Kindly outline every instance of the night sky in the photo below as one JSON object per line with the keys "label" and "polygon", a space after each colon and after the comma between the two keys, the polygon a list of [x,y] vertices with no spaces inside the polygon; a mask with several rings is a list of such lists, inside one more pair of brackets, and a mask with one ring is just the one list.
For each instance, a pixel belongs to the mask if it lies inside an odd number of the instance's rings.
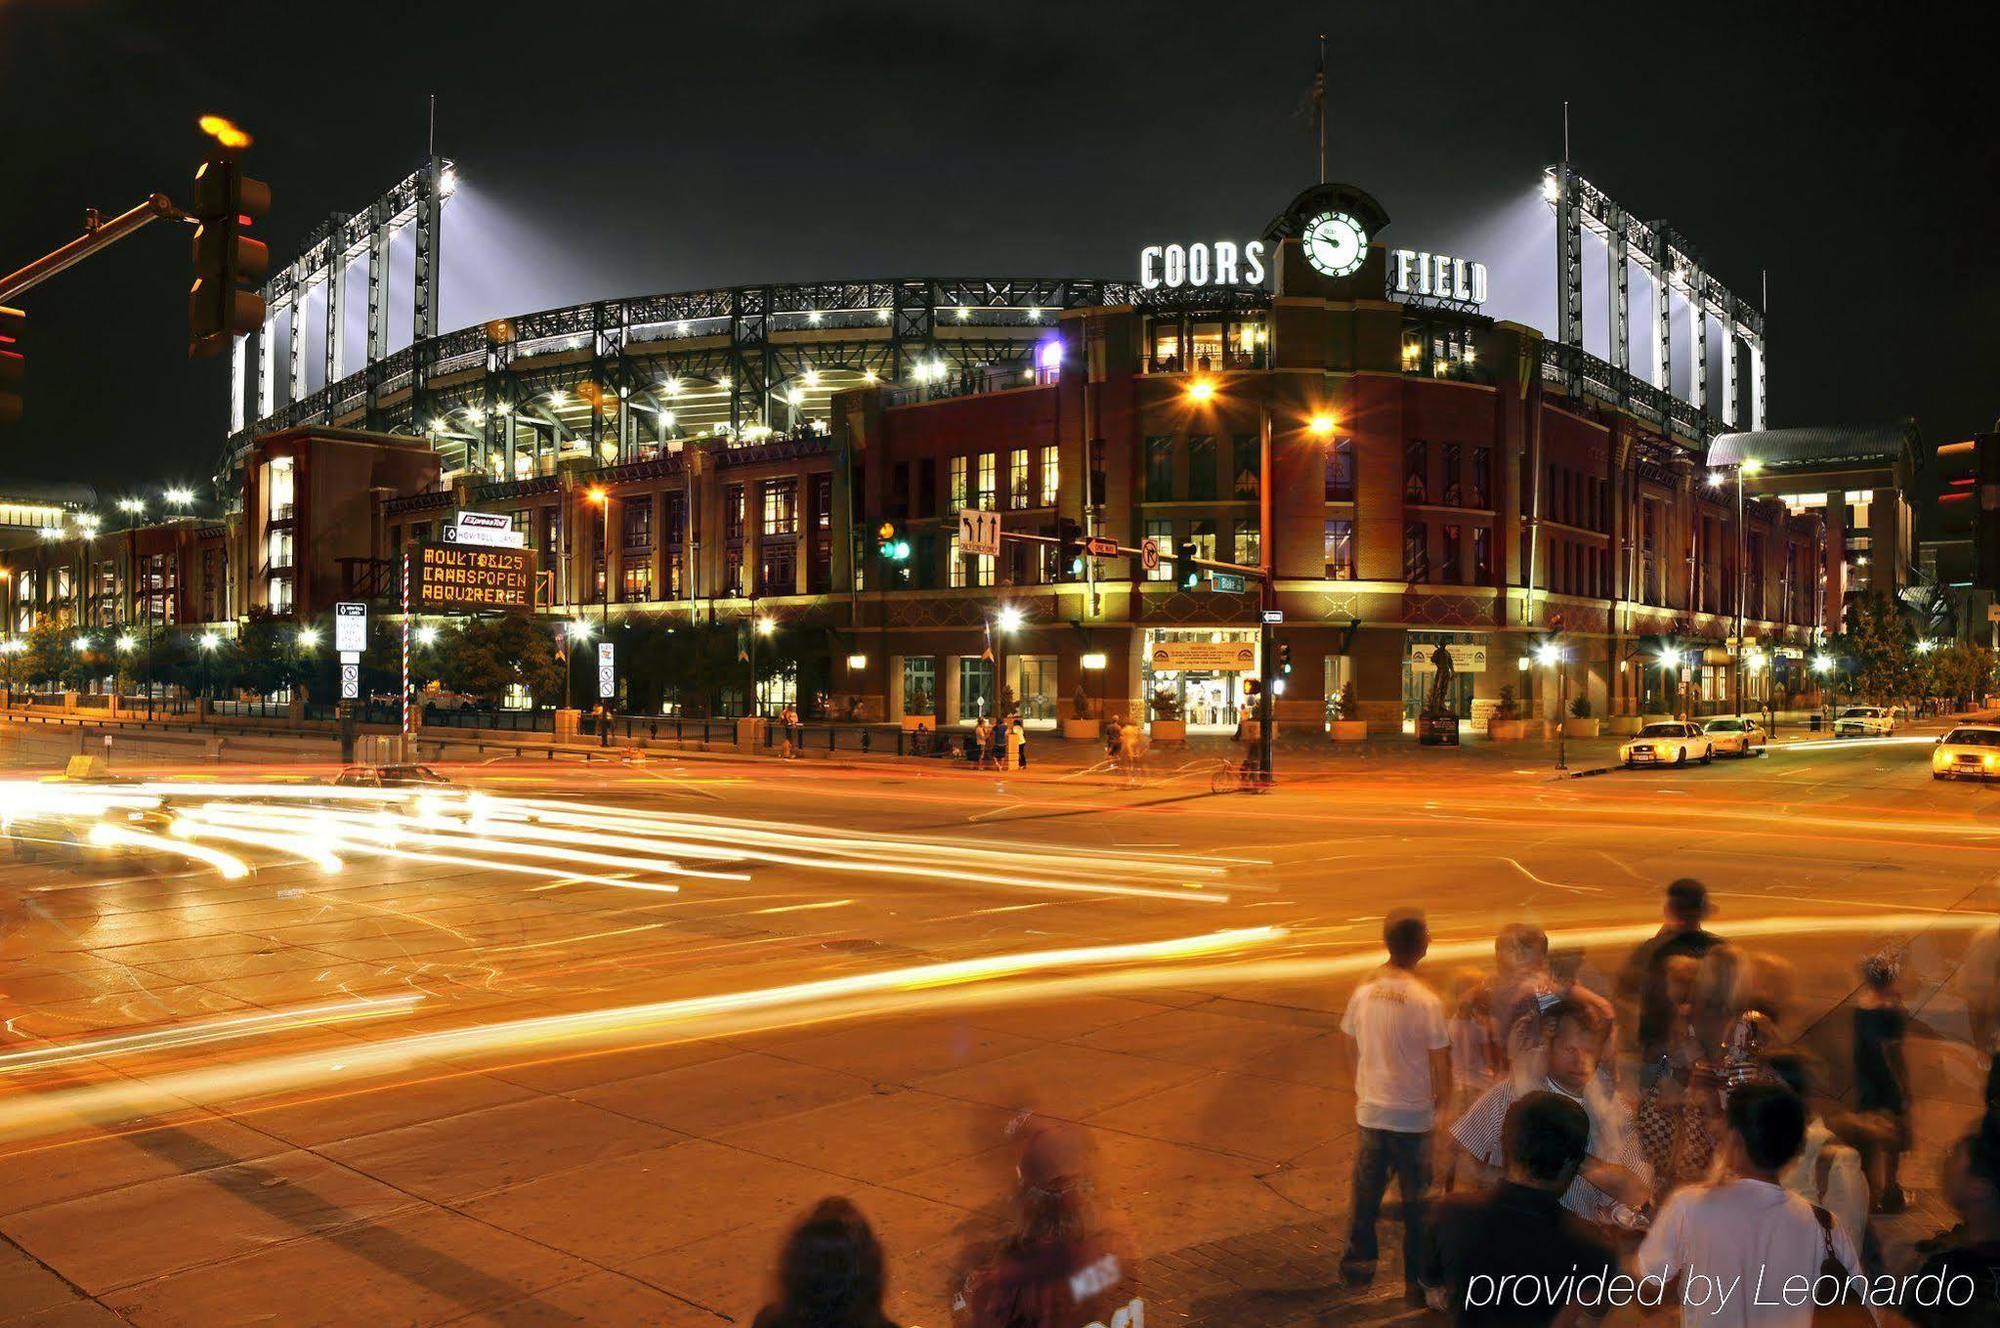
{"label": "night sky", "polygon": [[[11,268],[75,236],[87,204],[113,214],[162,189],[185,204],[204,145],[194,118],[219,110],[256,135],[250,172],[272,183],[274,266],[331,210],[358,210],[423,159],[427,94],[438,94],[438,149],[458,163],[464,185],[447,209],[444,326],[592,298],[768,280],[925,275],[1132,275],[1143,243],[1252,235],[1315,175],[1310,122],[1299,114],[1319,31],[1331,35],[1329,175],[1369,189],[1393,217],[1385,243],[1463,253],[1494,268],[1496,314],[1548,326],[1554,226],[1531,199],[1543,166],[1560,155],[1563,99],[1579,169],[1641,215],[1673,221],[1722,281],[1752,298],[1769,270],[1771,424],[1860,423],[1913,414],[1930,443],[1989,427],[1995,415],[1995,149],[1986,51],[1944,6],[1702,5],[1312,5],[761,3],[755,5],[98,3],[87,0],[0,0],[0,268]],[[186,360],[187,231],[162,223],[19,299],[30,314],[28,421],[0,434],[0,478],[88,479],[104,492],[211,475],[225,430],[227,362]]]}

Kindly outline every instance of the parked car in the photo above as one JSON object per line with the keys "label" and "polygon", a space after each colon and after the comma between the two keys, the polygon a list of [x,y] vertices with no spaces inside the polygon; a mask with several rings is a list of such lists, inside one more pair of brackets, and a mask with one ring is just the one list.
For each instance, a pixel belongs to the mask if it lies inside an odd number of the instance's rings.
{"label": "parked car", "polygon": [[1850,706],[1842,709],[1834,721],[1833,732],[1836,737],[1865,736],[1886,736],[1892,733],[1896,726],[1899,712],[1897,707],[1867,706]]}
{"label": "parked car", "polygon": [[422,708],[428,712],[456,712],[485,709],[485,704],[480,698],[440,689],[435,691],[420,693],[418,699]]}
{"label": "parked car", "polygon": [[2000,779],[2000,726],[1987,724],[1957,726],[1939,739],[1932,753],[1931,766],[1934,780],[1963,779],[1987,780]]}
{"label": "parked car", "polygon": [[1741,757],[1751,756],[1767,745],[1768,735],[1757,720],[1741,716],[1711,718],[1702,725],[1703,732],[1711,739],[1713,750],[1718,754],[1731,754]]}
{"label": "parked car", "polygon": [[1693,759],[1705,764],[1711,762],[1715,749],[1714,740],[1707,736],[1699,724],[1679,721],[1662,721],[1646,725],[1619,749],[1619,760],[1628,768],[1644,765],[1668,764],[1683,766]]}

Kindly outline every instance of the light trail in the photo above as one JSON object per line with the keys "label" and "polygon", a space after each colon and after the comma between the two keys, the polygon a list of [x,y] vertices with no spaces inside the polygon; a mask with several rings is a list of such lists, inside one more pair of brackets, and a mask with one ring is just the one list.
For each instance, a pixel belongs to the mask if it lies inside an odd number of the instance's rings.
{"label": "light trail", "polygon": [[115,822],[98,821],[88,831],[89,842],[96,845],[126,847],[182,857],[207,863],[226,879],[241,879],[249,874],[250,868],[242,860],[222,851],[198,844],[135,830]]}
{"label": "light trail", "polygon": [[0,1054],[0,1075],[53,1068],[85,1061],[102,1061],[125,1055],[245,1038],[261,1034],[342,1022],[400,1012],[426,998],[416,993],[378,998],[365,997],[326,1005],[237,1016],[82,1041],[60,1043]]}

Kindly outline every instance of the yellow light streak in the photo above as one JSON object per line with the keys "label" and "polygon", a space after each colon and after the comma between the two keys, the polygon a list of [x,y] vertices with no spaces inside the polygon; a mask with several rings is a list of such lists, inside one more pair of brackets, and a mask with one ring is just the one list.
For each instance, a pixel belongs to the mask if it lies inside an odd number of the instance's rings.
{"label": "yellow light streak", "polygon": [[88,836],[90,843],[98,845],[129,847],[183,857],[207,863],[226,879],[239,879],[248,875],[250,869],[242,860],[222,851],[201,845],[134,830],[128,827],[109,822],[98,822],[90,828]]}
{"label": "yellow light streak", "polygon": [[422,994],[364,998],[291,1010],[268,1011],[76,1042],[58,1043],[0,1054],[0,1075],[43,1069],[86,1061],[240,1038],[266,1032],[299,1028],[399,1012],[426,998]]}

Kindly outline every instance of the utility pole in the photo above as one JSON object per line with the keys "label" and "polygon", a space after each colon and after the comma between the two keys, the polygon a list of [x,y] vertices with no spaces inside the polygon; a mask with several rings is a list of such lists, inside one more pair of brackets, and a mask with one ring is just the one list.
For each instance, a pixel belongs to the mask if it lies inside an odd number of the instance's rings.
{"label": "utility pole", "polygon": [[1260,663],[1261,677],[1257,763],[1260,779],[1267,784],[1272,780],[1273,708],[1272,695],[1276,678],[1275,644],[1272,619],[1277,608],[1275,581],[1275,532],[1273,524],[1273,448],[1271,407],[1266,394],[1260,408],[1259,558],[1263,574],[1260,589]]}

